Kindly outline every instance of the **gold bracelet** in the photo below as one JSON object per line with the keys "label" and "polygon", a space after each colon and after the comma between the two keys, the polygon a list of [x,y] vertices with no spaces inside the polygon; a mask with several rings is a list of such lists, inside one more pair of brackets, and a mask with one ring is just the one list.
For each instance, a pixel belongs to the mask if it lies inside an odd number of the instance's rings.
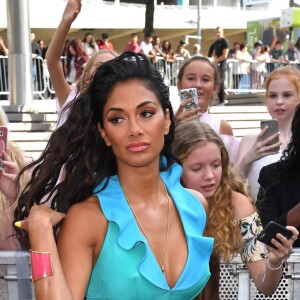
{"label": "gold bracelet", "polygon": [[269,269],[273,271],[275,271],[281,269],[283,265],[283,258],[281,261],[280,265],[278,267],[274,268],[270,266],[269,261],[269,257],[267,257],[266,260],[266,264]]}

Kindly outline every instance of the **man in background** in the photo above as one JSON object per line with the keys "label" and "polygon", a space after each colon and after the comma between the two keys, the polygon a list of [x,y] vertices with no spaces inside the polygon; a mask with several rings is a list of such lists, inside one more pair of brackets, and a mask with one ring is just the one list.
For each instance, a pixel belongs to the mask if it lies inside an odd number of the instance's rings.
{"label": "man in background", "polygon": [[217,27],[215,30],[216,36],[217,38],[215,42],[211,45],[208,53],[208,57],[212,58],[212,60],[217,66],[219,77],[219,82],[220,86],[218,96],[220,105],[224,105],[225,101],[225,93],[224,89],[225,89],[224,85],[225,73],[227,68],[226,65],[226,61],[228,56],[229,50],[229,44],[227,40],[224,36],[223,29],[222,27]]}

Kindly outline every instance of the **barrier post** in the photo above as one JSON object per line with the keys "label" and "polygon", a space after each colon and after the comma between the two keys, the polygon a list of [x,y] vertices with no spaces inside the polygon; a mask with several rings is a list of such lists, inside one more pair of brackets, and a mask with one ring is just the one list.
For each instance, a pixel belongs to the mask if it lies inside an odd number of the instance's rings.
{"label": "barrier post", "polygon": [[10,102],[11,105],[26,105],[31,106],[33,102],[32,81],[32,58],[30,40],[29,10],[28,0],[7,0],[7,22],[9,57],[9,80]]}

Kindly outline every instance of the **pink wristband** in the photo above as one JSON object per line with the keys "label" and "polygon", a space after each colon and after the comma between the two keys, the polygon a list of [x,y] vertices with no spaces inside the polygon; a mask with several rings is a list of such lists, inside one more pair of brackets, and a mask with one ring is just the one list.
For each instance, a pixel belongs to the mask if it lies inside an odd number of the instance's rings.
{"label": "pink wristband", "polygon": [[38,252],[30,250],[30,255],[32,274],[32,280],[33,282],[41,278],[47,277],[53,275],[53,269],[51,255],[49,252]]}

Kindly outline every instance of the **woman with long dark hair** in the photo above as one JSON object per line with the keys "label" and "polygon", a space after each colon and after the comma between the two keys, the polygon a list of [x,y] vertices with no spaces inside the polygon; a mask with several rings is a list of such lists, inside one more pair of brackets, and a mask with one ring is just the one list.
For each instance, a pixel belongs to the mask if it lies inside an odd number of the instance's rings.
{"label": "woman with long dark hair", "polygon": [[[31,265],[37,300],[46,296],[51,299],[121,299],[135,300],[170,299],[171,295],[180,299],[193,299],[203,288],[209,277],[209,260],[214,240],[202,236],[205,225],[207,203],[199,192],[184,189],[180,184],[181,168],[171,151],[174,129],[173,111],[169,98],[169,90],[162,78],[145,55],[126,52],[120,56],[101,65],[94,74],[89,87],[72,102],[69,116],[64,124],[53,133],[40,159],[30,165],[34,168],[31,179],[21,194],[15,214],[16,226],[22,227],[18,231],[18,236],[24,248],[31,248]],[[62,166],[64,170],[64,180],[57,184]],[[59,230],[57,246],[52,228]],[[41,199],[46,195],[43,201],[50,203],[50,207],[41,204]]]}

